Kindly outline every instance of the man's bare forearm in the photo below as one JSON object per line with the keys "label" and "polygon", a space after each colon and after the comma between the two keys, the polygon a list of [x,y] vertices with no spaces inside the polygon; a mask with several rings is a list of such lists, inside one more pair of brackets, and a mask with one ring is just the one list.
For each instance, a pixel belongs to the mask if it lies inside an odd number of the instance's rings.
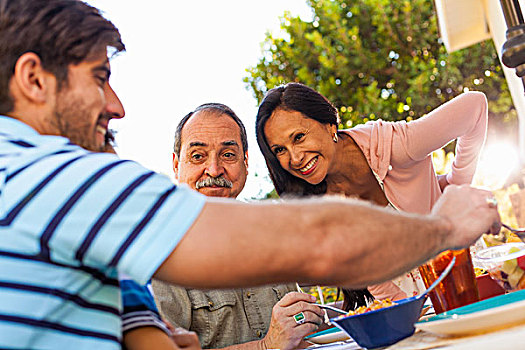
{"label": "man's bare forearm", "polygon": [[388,279],[418,265],[439,252],[450,229],[448,222],[444,219],[396,213],[392,211],[371,206],[361,201],[312,199],[275,204],[267,203],[247,204],[231,201],[213,199],[206,204],[201,214],[179,245],[157,272],[156,277],[179,284],[196,287],[233,287],[290,281],[313,282],[358,287]]}
{"label": "man's bare forearm", "polygon": [[[393,278],[423,263],[443,250],[446,245],[445,242],[451,232],[451,224],[444,218],[397,213],[384,209],[378,209],[370,210],[366,205],[346,215],[355,218],[352,226],[347,228],[353,233],[346,231],[343,236],[338,232],[345,231],[345,227],[336,227],[326,234],[331,236],[323,240],[322,249],[337,255],[335,261],[330,262],[330,266],[324,266],[315,279],[324,284],[340,285],[355,288],[363,287]],[[341,219],[339,223],[343,225]]]}

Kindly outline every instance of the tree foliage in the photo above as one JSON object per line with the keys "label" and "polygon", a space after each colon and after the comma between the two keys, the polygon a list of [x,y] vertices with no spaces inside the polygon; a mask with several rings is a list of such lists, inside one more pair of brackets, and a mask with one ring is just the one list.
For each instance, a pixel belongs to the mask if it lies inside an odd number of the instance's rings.
{"label": "tree foliage", "polygon": [[497,54],[492,41],[486,41],[459,51],[448,53],[439,38],[437,22],[432,0],[307,0],[313,12],[313,20],[306,21],[286,13],[281,19],[282,36],[278,37],[268,33],[262,45],[264,54],[257,65],[247,69],[246,83],[260,103],[268,89],[292,81],[301,82],[324,94],[338,109],[345,128],[374,119],[393,120],[409,120],[418,118],[437,106],[468,89],[485,92],[488,98],[491,117],[503,121],[516,121],[516,115]]}

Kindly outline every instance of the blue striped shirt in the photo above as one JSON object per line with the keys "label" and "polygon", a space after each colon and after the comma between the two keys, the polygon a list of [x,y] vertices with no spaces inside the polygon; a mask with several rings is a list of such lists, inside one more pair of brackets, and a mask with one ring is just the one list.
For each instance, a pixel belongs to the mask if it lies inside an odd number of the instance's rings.
{"label": "blue striped shirt", "polygon": [[173,250],[200,212],[204,203],[204,197],[185,186],[175,187],[167,177],[156,174],[132,161],[121,160],[113,154],[91,153],[71,143],[64,137],[41,135],[25,124],[11,118],[0,116],[0,348],[35,349],[119,349],[121,334],[121,300],[118,273],[125,274],[140,284],[144,284]]}

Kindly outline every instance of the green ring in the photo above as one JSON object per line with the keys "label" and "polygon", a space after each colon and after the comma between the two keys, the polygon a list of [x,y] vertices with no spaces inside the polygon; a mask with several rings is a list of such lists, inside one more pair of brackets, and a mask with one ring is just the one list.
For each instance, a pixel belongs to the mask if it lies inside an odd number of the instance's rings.
{"label": "green ring", "polygon": [[295,314],[293,317],[295,322],[300,325],[304,323],[306,318],[303,312],[302,312]]}

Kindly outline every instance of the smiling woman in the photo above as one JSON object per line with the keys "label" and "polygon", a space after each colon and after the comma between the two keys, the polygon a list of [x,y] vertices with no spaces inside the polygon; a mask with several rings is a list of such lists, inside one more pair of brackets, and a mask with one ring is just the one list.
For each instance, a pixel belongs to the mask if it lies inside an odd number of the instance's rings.
{"label": "smiling woman", "polygon": [[[257,141],[266,161],[272,180],[279,195],[297,195],[301,196],[330,194],[356,197],[395,209],[419,213],[428,213],[448,183],[457,184],[470,183],[476,168],[478,156],[485,138],[487,122],[487,103],[484,94],[475,92],[466,93],[441,106],[424,117],[412,122],[389,123],[379,120],[347,130],[338,130],[339,119],[337,109],[324,97],[313,89],[298,83],[291,83],[269,90],[259,108],[256,123]],[[389,298],[395,300],[417,294],[425,288],[418,272],[414,271],[390,282],[368,288],[378,299]],[[430,154],[457,138],[456,158],[450,173],[442,177],[436,177]],[[365,304],[368,291],[364,290],[358,293],[352,292],[348,293],[349,306]]]}

